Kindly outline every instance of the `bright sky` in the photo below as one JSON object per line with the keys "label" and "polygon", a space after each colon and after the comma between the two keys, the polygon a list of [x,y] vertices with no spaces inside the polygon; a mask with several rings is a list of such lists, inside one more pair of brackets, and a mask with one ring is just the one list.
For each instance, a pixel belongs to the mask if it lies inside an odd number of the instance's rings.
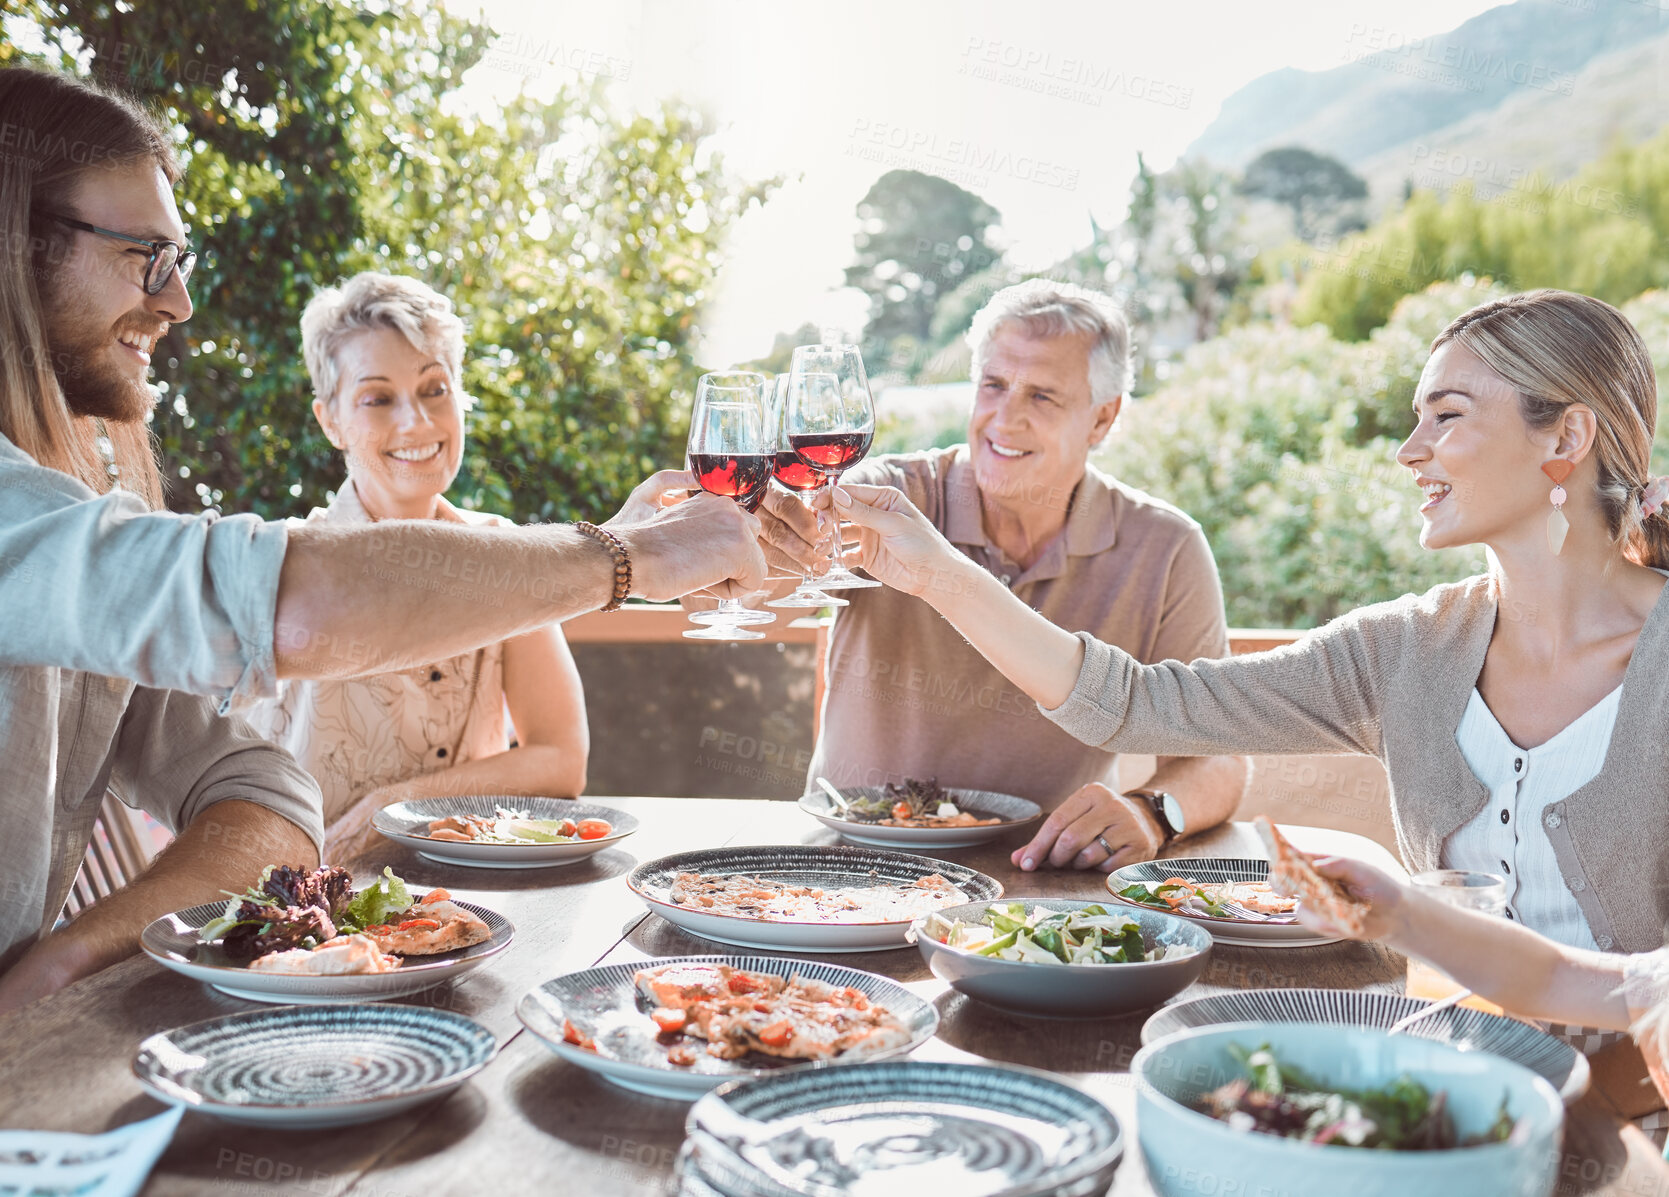
{"label": "bright sky", "polygon": [[606,77],[622,104],[644,107],[677,95],[710,114],[729,168],[747,178],[781,175],[785,183],[765,207],[733,228],[718,295],[704,317],[703,363],[714,368],[763,355],[775,335],[808,320],[855,335],[866,316],[863,296],[843,286],[842,269],[851,261],[856,205],[878,176],[900,166],[942,175],[982,196],[1001,211],[1009,261],[1024,267],[1043,267],[1089,241],[1091,217],[1106,226],[1122,218],[1138,150],[1157,168],[1168,166],[1215,117],[1224,99],[1251,79],[1284,66],[1323,71],[1382,44],[1450,30],[1499,0],[1205,0],[1140,6],[1107,1],[852,0],[839,4],[769,0],[449,0],[455,12],[483,10],[502,40],[466,80],[465,104],[489,106],[525,88],[539,95],[580,74]]}

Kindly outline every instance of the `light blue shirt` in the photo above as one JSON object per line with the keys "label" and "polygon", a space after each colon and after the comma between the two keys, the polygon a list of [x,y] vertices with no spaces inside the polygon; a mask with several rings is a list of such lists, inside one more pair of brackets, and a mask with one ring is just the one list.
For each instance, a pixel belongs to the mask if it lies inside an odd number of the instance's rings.
{"label": "light blue shirt", "polygon": [[0,795],[0,973],[54,924],[66,898],[107,788],[178,832],[217,802],[236,798],[266,806],[323,842],[319,788],[289,754],[260,738],[240,719],[220,714],[233,699],[275,693],[274,622],[278,581],[286,546],[286,527],[252,517],[150,513],[134,495],[118,491],[98,497],[73,477],[41,466],[0,435]]}

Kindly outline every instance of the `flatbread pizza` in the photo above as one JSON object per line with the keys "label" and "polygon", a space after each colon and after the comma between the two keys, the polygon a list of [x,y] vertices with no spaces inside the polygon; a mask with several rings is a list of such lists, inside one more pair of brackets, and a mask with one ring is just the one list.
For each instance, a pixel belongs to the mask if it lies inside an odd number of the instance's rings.
{"label": "flatbread pizza", "polygon": [[451,901],[447,891],[437,889],[431,892],[389,923],[366,929],[382,951],[404,955],[432,955],[464,948],[488,940],[491,936],[490,926],[478,916]]}
{"label": "flatbread pizza", "polygon": [[1343,884],[1316,871],[1310,856],[1297,850],[1275,827],[1267,817],[1261,815],[1254,818],[1254,824],[1263,840],[1270,859],[1269,881],[1273,891],[1299,899],[1300,903],[1321,915],[1349,936],[1359,938],[1364,934],[1368,904],[1350,893]]}

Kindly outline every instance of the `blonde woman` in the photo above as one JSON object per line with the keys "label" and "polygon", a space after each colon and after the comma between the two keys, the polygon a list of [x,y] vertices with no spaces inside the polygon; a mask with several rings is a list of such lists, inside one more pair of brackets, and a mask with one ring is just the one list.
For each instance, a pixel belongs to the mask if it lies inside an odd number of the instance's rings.
{"label": "blonde woman", "polygon": [[[368,819],[382,805],[406,798],[451,795],[578,795],[585,784],[589,738],[580,679],[558,625],[553,624],[477,651],[407,669],[346,681],[282,682],[278,697],[249,711],[251,722],[294,754],[321,784],[327,830],[325,860],[347,859],[376,840]],[[388,520],[432,520],[469,525],[504,525],[500,517],[456,509],[444,497],[462,462],[465,397],[460,385],[463,327],[448,300],[417,280],[366,271],[313,297],[302,317],[303,348],[315,394],[312,410],[326,436],[344,455],[348,474],[329,506],[312,511],[308,523],[349,525]],[[490,581],[450,576],[444,568],[372,561],[362,574],[365,589],[402,584],[479,588],[483,602],[491,602]],[[506,709],[517,744],[510,748]]]}

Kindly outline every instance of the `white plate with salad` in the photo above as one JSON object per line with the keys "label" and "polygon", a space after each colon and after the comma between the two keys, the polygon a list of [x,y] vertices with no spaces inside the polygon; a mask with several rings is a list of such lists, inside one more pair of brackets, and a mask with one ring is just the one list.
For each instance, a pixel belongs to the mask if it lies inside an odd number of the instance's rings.
{"label": "white plate with salad", "polygon": [[[268,867],[244,893],[165,915],[149,924],[140,935],[140,948],[159,964],[238,998],[267,1003],[309,1004],[382,1000],[417,993],[468,974],[510,945],[515,929],[503,916],[435,889],[421,894],[388,869],[363,885],[353,885],[344,870],[323,868],[314,871]],[[392,946],[397,932],[409,937],[438,928],[444,918],[470,922],[486,938],[457,949],[406,954]],[[265,971],[258,961],[286,956],[284,971]],[[438,905],[450,912],[439,916]]]}
{"label": "white plate with salad", "polygon": [[1169,914],[1077,899],[1018,899],[1004,902],[978,902],[934,912],[914,921],[910,934],[934,974],[968,996],[1011,1012],[1044,1017],[1110,1017],[1159,1005],[1187,987],[1203,973],[1214,943],[1209,932]]}
{"label": "white plate with salad", "polygon": [[1114,899],[1131,907],[1166,912],[1208,929],[1217,941],[1228,945],[1265,947],[1305,947],[1334,943],[1337,939],[1319,935],[1298,923],[1293,911],[1297,900],[1274,894],[1269,887],[1269,861],[1252,858],[1179,858],[1142,862],[1116,870],[1107,877],[1106,886]]}
{"label": "white plate with salad", "polygon": [[616,843],[635,832],[640,824],[633,815],[615,808],[563,798],[487,795],[410,800],[385,806],[374,814],[371,825],[381,834],[411,848],[430,860],[467,867],[513,869],[557,867],[576,863]]}

